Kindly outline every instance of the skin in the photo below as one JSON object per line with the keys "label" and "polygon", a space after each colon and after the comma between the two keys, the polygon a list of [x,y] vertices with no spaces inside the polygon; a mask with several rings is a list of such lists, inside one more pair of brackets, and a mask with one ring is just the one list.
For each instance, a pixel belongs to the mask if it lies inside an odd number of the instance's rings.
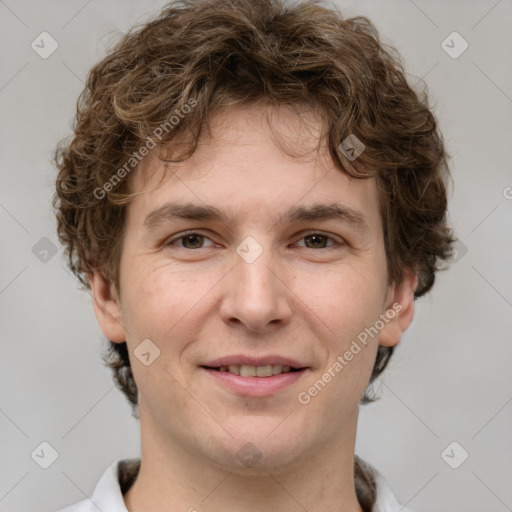
{"label": "skin", "polygon": [[[389,286],[377,189],[374,179],[354,180],[335,166],[321,140],[321,118],[305,111],[300,117],[286,106],[272,111],[255,106],[233,109],[211,117],[211,134],[203,136],[195,153],[188,161],[166,165],[152,155],[145,159],[132,177],[132,188],[139,193],[129,205],[120,266],[120,292],[97,272],[89,276],[97,318],[105,337],[115,342],[127,341],[138,388],[141,429],[141,468],[138,479],[124,497],[129,512],[168,510],[230,511],[295,510],[361,512],[354,488],[353,464],[359,401],[368,384],[378,346],[396,346],[413,317],[416,276],[410,271],[399,285]],[[233,354],[261,355],[278,354],[306,362],[309,368],[297,382],[271,396],[247,397],[228,390],[198,365],[212,359]],[[361,333],[397,302],[403,308],[306,406],[296,397],[314,384]],[[149,232],[143,225],[146,215],[161,204],[176,200],[215,207],[232,213],[232,225],[217,221],[168,220]],[[361,212],[368,226],[367,232],[344,220],[330,219],[286,223],[279,218],[291,206],[336,202]],[[254,238],[264,250],[256,260],[248,264],[235,250],[248,235]],[[148,337],[160,350],[160,356],[147,367],[132,352]],[[262,456],[256,465],[248,468],[236,454],[249,441]],[[285,154],[276,140],[301,151],[299,159]],[[207,238],[191,240],[175,236],[191,229]],[[312,240],[306,236],[316,232],[331,237]]]}

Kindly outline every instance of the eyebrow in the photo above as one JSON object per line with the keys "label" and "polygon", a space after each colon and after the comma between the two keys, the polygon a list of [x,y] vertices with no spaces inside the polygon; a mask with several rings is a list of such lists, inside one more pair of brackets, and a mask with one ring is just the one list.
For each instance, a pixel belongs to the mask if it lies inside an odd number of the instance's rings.
{"label": "eyebrow", "polygon": [[[231,213],[223,211],[209,205],[201,205],[190,203],[168,202],[151,211],[146,217],[143,224],[148,231],[154,230],[162,223],[175,220],[216,221],[229,225],[235,224],[235,216]],[[366,232],[370,230],[364,215],[360,212],[350,207],[335,203],[324,204],[318,203],[308,206],[292,206],[283,214],[279,215],[280,221],[291,223],[305,221],[330,220],[340,220],[353,225],[362,232]]]}

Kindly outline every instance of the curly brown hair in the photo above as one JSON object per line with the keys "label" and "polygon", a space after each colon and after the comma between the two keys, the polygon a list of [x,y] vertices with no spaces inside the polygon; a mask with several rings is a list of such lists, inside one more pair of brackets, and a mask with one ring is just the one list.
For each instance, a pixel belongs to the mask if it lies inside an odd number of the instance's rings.
{"label": "curly brown hair", "polygon": [[[179,161],[191,155],[214,110],[244,105],[307,105],[322,115],[330,154],[343,172],[360,179],[375,176],[379,193],[390,285],[402,281],[405,269],[413,269],[420,279],[414,297],[423,296],[433,285],[440,264],[451,256],[452,234],[446,223],[448,166],[444,144],[425,92],[416,92],[408,84],[398,52],[380,41],[376,29],[366,17],[344,18],[338,10],[311,1],[288,3],[284,0],[187,0],[168,4],[155,19],[131,30],[91,71],[78,102],[73,140],[60,144],[54,158],[59,171],[54,199],[60,241],[64,244],[69,267],[86,289],[90,287],[86,276],[95,268],[119,289],[119,266],[126,208],[132,196],[129,179],[123,179],[151,141],[161,149],[176,137],[188,141]],[[137,387],[133,377],[126,343],[110,343],[104,360],[113,370],[115,380],[137,413]],[[365,149],[354,162],[344,156],[340,144],[351,134],[365,144]],[[382,373],[393,352],[393,348],[379,346],[369,385]],[[179,122],[164,131],[172,116],[179,116]],[[375,400],[366,391],[360,403]]]}

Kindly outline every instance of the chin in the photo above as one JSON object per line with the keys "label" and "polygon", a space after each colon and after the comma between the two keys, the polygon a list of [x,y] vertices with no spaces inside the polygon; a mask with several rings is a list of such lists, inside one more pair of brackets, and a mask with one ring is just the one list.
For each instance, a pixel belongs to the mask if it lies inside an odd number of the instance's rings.
{"label": "chin", "polygon": [[307,444],[304,434],[304,429],[298,429],[296,424],[291,423],[285,426],[286,420],[280,424],[273,418],[263,422],[247,418],[244,425],[239,425],[235,430],[231,425],[226,429],[232,436],[224,435],[220,438],[212,437],[208,445],[209,457],[215,465],[232,472],[243,475],[256,475],[260,474],[268,476],[267,472],[288,466],[296,461],[299,457],[304,456]]}

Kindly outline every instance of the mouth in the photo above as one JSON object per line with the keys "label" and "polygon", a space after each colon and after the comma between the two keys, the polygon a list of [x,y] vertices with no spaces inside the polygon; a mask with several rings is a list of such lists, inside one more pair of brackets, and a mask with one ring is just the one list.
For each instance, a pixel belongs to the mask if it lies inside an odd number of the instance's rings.
{"label": "mouth", "polygon": [[238,356],[236,357],[227,357],[199,366],[212,381],[226,391],[245,397],[269,397],[277,394],[301,380],[311,368],[303,365],[299,362],[288,358],[279,357],[257,358]]}
{"label": "mouth", "polygon": [[298,368],[287,365],[272,364],[256,366],[241,364],[231,364],[229,365],[224,365],[216,367],[206,366],[202,366],[203,368],[219,372],[225,372],[242,377],[253,377],[266,378],[286,373],[294,372],[298,372],[306,369],[306,367]]}

